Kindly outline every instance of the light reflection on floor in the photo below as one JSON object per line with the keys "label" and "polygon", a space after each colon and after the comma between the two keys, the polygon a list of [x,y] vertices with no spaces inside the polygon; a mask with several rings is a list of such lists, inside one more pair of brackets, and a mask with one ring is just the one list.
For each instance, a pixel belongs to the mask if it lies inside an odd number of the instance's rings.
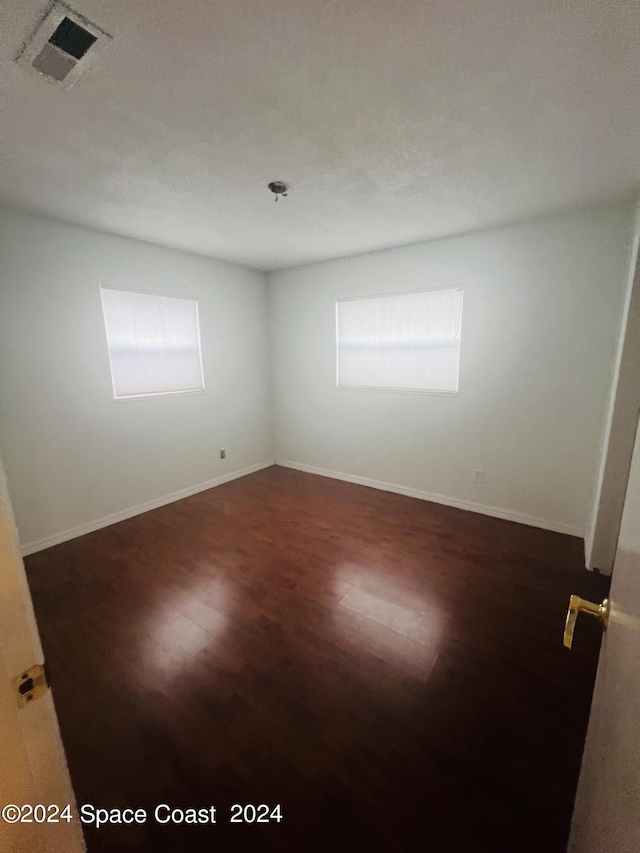
{"label": "light reflection on floor", "polygon": [[439,643],[443,634],[445,619],[440,609],[429,603],[426,598],[418,596],[400,581],[395,585],[390,582],[388,576],[379,579],[374,571],[350,564],[337,571],[334,580],[334,590],[338,597],[334,612],[337,627],[355,644],[361,648],[421,679],[427,679],[438,656]]}
{"label": "light reflection on floor", "polygon": [[145,633],[141,643],[141,652],[146,663],[167,673],[197,653],[213,640],[219,637],[229,623],[225,613],[229,597],[222,578],[210,579],[200,579],[187,590],[176,586],[174,595],[167,600],[163,600],[161,608],[154,613],[145,625]]}

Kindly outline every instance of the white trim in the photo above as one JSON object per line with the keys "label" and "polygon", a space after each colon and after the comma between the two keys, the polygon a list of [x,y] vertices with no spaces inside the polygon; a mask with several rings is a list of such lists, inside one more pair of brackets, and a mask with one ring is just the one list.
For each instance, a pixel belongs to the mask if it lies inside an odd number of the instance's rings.
{"label": "white trim", "polygon": [[579,526],[542,518],[525,513],[447,496],[397,484],[331,470],[284,459],[276,458],[275,465],[382,490],[486,515],[556,532],[580,537],[584,537],[584,530]]}
{"label": "white trim", "polygon": [[457,292],[464,292],[463,286],[457,287],[447,287],[435,286],[437,287],[415,289],[408,291],[390,291],[382,293],[366,294],[357,296],[339,297],[336,298],[336,303],[388,298],[392,298],[397,296],[414,295],[424,293],[442,292],[446,291]]}
{"label": "white trim", "polygon": [[377,386],[368,386],[336,385],[336,389],[340,391],[372,391],[389,393],[412,394],[443,396],[455,396],[459,394],[459,390],[433,390],[417,388],[405,388]]}
{"label": "white trim", "polygon": [[183,300],[198,302],[198,297],[194,295],[192,296],[181,293],[143,288],[133,288],[130,286],[113,285],[109,283],[100,282],[98,286],[101,289],[112,290],[130,294],[147,295]]}
{"label": "white trim", "polygon": [[22,545],[20,550],[23,557],[108,526],[215,487],[224,483],[241,478],[257,471],[273,466],[277,460],[270,459],[213,479],[125,509],[77,526],[56,534]]}
{"label": "white trim", "polygon": [[129,395],[125,396],[115,397],[113,401],[116,403],[144,400],[151,398],[165,397],[170,396],[181,396],[198,394],[202,394],[206,393],[204,388],[198,389],[188,389],[176,391],[157,392],[153,392],[146,394]]}

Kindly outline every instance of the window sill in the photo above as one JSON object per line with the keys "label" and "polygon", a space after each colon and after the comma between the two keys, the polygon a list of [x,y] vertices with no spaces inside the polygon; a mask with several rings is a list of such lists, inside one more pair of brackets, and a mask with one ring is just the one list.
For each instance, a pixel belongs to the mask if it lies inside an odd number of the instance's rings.
{"label": "window sill", "polygon": [[352,386],[336,385],[336,389],[340,391],[369,391],[406,394],[445,396],[458,396],[459,390],[452,391],[444,390],[413,389],[411,388],[394,388],[371,386]]}
{"label": "window sill", "polygon": [[205,388],[201,389],[197,389],[168,392],[161,392],[146,394],[134,395],[118,397],[113,398],[115,403],[123,403],[153,399],[170,397],[187,396],[196,395],[205,393]]}

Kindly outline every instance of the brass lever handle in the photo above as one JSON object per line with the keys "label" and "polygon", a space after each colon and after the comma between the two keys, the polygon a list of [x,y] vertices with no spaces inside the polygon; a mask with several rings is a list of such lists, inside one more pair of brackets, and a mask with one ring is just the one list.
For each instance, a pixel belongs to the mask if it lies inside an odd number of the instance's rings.
{"label": "brass lever handle", "polygon": [[575,595],[571,595],[565,626],[563,644],[568,649],[572,648],[573,637],[578,613],[583,612],[597,617],[601,622],[605,631],[608,624],[610,612],[610,604],[609,599],[604,599],[600,605],[581,598]]}

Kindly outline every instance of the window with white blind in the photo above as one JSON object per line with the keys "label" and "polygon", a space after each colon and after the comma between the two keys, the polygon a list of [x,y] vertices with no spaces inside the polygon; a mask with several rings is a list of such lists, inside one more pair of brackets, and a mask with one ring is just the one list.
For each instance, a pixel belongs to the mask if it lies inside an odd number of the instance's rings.
{"label": "window with white blind", "polygon": [[463,293],[461,289],[443,289],[352,299],[342,299],[337,301],[337,383],[339,387],[441,392],[457,392],[460,350],[460,339]]}
{"label": "window with white blind", "polygon": [[115,399],[204,390],[198,317],[198,305],[195,300],[112,289],[101,288],[102,301],[114,393]]}

